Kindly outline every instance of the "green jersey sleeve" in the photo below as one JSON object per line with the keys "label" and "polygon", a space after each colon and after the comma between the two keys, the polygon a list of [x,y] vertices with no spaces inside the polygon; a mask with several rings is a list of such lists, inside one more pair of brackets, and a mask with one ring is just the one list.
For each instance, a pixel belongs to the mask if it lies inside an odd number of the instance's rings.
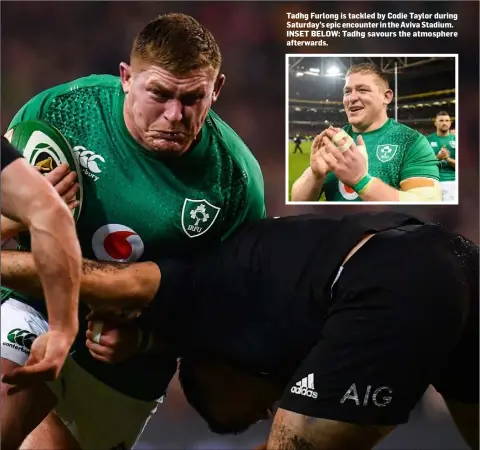
{"label": "green jersey sleeve", "polygon": [[404,159],[400,175],[400,181],[410,178],[419,177],[439,180],[439,172],[438,161],[427,139],[423,135],[419,135],[418,139],[406,150]]}

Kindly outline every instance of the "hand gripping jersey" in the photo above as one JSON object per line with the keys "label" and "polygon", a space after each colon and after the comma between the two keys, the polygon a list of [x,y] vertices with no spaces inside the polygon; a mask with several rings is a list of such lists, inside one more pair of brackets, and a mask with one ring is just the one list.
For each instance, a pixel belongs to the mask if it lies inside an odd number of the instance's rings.
{"label": "hand gripping jersey", "polygon": [[[350,124],[342,128],[357,142],[357,137],[361,134],[366,146],[368,157],[368,165],[370,175],[378,178],[396,189],[400,189],[400,182],[408,178],[419,177],[430,178],[438,181],[439,177],[438,161],[435,157],[426,138],[417,131],[397,122],[391,118],[380,128],[371,132],[361,133],[354,133]],[[349,187],[339,181],[332,171],[326,177],[323,188],[327,201],[361,201],[360,197]]]}
{"label": "hand gripping jersey", "polygon": [[[450,154],[450,157],[454,159],[456,158],[456,136],[450,133],[449,135],[445,136],[440,136],[435,132],[426,137],[436,155],[441,151],[442,147],[446,148]],[[439,161],[440,175],[440,182],[447,181],[455,181],[455,167],[450,166],[446,160]]]}
{"label": "hand gripping jersey", "polygon": [[[9,127],[28,119],[41,119],[55,126],[67,139],[77,153],[84,175],[84,202],[77,229],[84,257],[101,260],[125,262],[148,260],[164,255],[180,255],[204,248],[228,236],[243,222],[263,217],[265,213],[263,178],[258,163],[250,151],[234,131],[211,110],[203,126],[200,142],[186,154],[168,161],[161,160],[138,144],[127,131],[123,117],[124,94],[118,77],[107,75],[94,75],[46,90],[33,98],[17,114]],[[74,356],[81,365],[99,379],[129,395],[146,400],[158,398],[165,387],[143,358],[114,367],[95,361],[84,347],[85,330],[81,328]],[[80,319],[84,319],[87,312],[82,309]],[[41,308],[43,302],[36,301],[36,307]],[[15,293],[15,297],[29,301]]]}

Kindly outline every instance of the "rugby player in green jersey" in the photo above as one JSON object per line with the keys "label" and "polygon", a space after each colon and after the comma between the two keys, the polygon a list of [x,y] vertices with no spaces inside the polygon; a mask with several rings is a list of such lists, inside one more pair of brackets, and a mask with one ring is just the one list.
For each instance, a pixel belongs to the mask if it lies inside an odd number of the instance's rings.
{"label": "rugby player in green jersey", "polygon": [[442,201],[456,201],[456,170],[456,136],[450,131],[451,125],[451,119],[449,113],[442,111],[436,114],[435,122],[436,132],[429,135],[427,139],[435,153],[437,158],[440,162],[440,182],[442,193]]}
{"label": "rugby player in green jersey", "polygon": [[[193,18],[182,14],[166,14],[147,24],[134,40],[129,63],[120,63],[120,77],[108,75],[92,75],[44,91],[29,101],[15,116],[9,128],[25,120],[40,119],[54,126],[67,138],[78,155],[84,176],[82,213],[76,226],[83,255],[92,259],[123,262],[150,260],[158,254],[185,255],[205,249],[230,235],[243,223],[265,216],[263,177],[257,161],[239,136],[211,109],[226,80],[221,71],[221,55],[214,36]],[[27,388],[15,393],[2,381],[2,448],[17,449],[29,432],[36,430],[22,445],[27,448],[69,448],[75,445],[65,439],[56,416],[49,415],[50,425],[37,426],[53,409],[67,425],[82,449],[132,448],[163,396],[177,366],[176,357],[168,355],[160,359],[141,355],[114,367],[94,359],[85,345],[88,308],[79,310],[79,338],[58,379],[48,385],[33,378]],[[48,321],[42,298],[27,297],[12,291],[4,293],[1,309],[2,374],[6,377],[21,373],[30,351],[21,343],[12,350],[8,337],[11,330],[20,329],[37,336],[48,331]],[[2,234],[17,224],[2,220]]]}
{"label": "rugby player in green jersey", "polygon": [[292,187],[292,201],[318,201],[323,191],[327,201],[372,201],[414,203],[419,202],[440,202],[441,198],[438,163],[426,138],[416,131],[387,117],[387,108],[393,97],[393,93],[388,84],[388,79],[379,69],[370,64],[360,64],[350,67],[346,76],[343,101],[349,124],[341,130],[331,127],[317,136],[312,144],[310,165]]}

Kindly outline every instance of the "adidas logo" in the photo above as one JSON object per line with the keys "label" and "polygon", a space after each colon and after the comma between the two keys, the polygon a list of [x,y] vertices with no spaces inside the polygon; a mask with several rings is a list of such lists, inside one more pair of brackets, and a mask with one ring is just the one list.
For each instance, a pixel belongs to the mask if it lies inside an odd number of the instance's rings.
{"label": "adidas logo", "polygon": [[314,374],[312,373],[300,381],[296,383],[296,385],[291,388],[291,392],[295,394],[306,396],[315,399],[318,397],[318,393],[314,389]]}

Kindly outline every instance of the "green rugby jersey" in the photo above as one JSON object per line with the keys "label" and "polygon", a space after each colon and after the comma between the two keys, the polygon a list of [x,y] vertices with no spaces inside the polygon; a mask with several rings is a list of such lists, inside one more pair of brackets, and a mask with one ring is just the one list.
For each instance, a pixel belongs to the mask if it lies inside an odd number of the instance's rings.
{"label": "green rugby jersey", "polygon": [[[127,131],[123,116],[124,95],[119,78],[111,75],[92,75],[46,90],[29,101],[15,116],[9,128],[24,120],[41,119],[57,127],[69,141],[79,158],[83,173],[84,200],[77,228],[84,257],[102,260],[126,262],[152,260],[167,255],[179,255],[209,247],[210,243],[226,238],[244,222],[265,217],[263,177],[257,161],[239,136],[214,112],[210,111],[202,128],[201,139],[193,149],[180,157],[165,161],[140,146]],[[132,362],[113,366],[98,362],[91,357],[85,347],[85,316],[87,311],[82,307],[80,313],[81,326],[74,356],[85,369],[104,382],[130,396],[145,399],[153,399],[161,396],[166,386],[152,367],[164,370],[159,362],[143,357]],[[45,313],[44,301],[20,297]],[[169,368],[172,361],[165,361]]]}
{"label": "green rugby jersey", "polygon": [[[390,118],[379,129],[364,133],[353,132],[351,124],[346,126],[342,129],[357,142],[357,137],[361,134],[366,146],[368,157],[369,174],[380,179],[394,188],[399,189],[401,181],[408,178],[417,177],[431,178],[437,180],[439,179],[438,161],[435,157],[427,140],[421,133]],[[362,201],[360,197],[349,187],[338,180],[335,174],[331,172],[326,176],[323,188],[327,201]]]}
{"label": "green rugby jersey", "polygon": [[[428,140],[435,154],[435,155],[439,153],[442,147],[446,147],[450,154],[450,157],[454,159],[456,158],[456,136],[450,133],[446,136],[439,136],[436,132],[427,136],[427,140]],[[440,174],[440,181],[455,181],[456,177],[455,167],[450,166],[446,160],[439,160]]]}

